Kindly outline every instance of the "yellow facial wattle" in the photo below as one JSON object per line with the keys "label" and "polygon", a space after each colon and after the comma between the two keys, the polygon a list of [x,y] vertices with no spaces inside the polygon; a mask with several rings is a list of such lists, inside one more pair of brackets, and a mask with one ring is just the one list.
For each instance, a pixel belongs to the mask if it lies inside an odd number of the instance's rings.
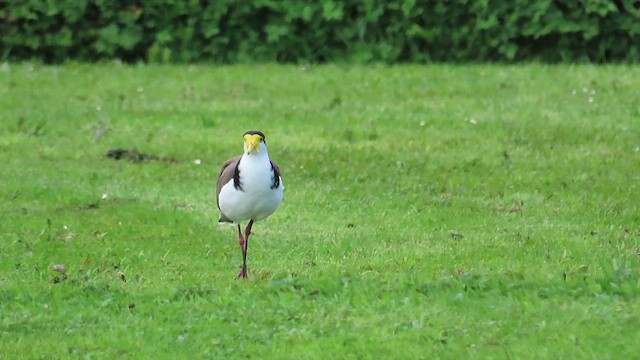
{"label": "yellow facial wattle", "polygon": [[262,140],[261,136],[257,134],[248,134],[244,136],[244,140],[247,146],[247,153],[251,153],[254,149],[258,153],[260,149],[260,144]]}

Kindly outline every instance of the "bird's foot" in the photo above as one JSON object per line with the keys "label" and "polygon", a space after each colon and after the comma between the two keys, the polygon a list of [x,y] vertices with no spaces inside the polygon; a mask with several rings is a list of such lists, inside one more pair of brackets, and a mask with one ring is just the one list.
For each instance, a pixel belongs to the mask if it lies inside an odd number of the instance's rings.
{"label": "bird's foot", "polygon": [[237,277],[237,279],[248,279],[246,268],[242,268],[239,273]]}

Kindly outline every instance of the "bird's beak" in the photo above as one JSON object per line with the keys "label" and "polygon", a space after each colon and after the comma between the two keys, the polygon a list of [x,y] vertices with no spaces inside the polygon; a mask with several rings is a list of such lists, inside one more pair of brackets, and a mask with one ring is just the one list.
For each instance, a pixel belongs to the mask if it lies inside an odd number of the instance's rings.
{"label": "bird's beak", "polygon": [[260,135],[255,134],[253,135],[249,135],[249,134],[244,136],[244,140],[246,144],[247,148],[247,153],[251,153],[254,150],[259,153],[261,139]]}

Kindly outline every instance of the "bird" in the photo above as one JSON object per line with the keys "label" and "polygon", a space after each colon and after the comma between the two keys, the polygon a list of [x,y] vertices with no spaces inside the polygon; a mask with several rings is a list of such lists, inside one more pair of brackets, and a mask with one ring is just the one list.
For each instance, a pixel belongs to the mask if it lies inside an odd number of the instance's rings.
{"label": "bird", "polygon": [[[237,278],[242,279],[248,278],[246,261],[247,257],[248,241],[251,234],[253,223],[265,219],[275,212],[281,203],[284,195],[284,185],[282,180],[279,166],[270,159],[267,151],[267,147],[264,133],[254,130],[249,130],[243,134],[244,144],[244,153],[226,161],[221,168],[217,182],[216,201],[220,213],[218,222],[237,226],[239,243],[243,259],[242,266]],[[241,224],[244,220],[248,222],[243,235]]]}

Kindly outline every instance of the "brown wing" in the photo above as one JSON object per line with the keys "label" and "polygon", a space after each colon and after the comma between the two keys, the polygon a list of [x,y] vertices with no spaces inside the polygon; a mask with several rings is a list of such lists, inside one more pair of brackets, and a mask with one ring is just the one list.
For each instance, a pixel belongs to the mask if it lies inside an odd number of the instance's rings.
{"label": "brown wing", "polygon": [[234,179],[234,186],[239,187],[239,178],[238,165],[242,156],[240,155],[226,161],[221,168],[217,183],[216,200],[219,209],[219,195],[221,190],[223,186],[229,182],[230,180]]}
{"label": "brown wing", "polygon": [[271,188],[274,189],[278,188],[280,184],[280,179],[281,175],[280,170],[278,165],[272,161],[270,161],[271,163],[272,168],[274,172],[274,176]]}

